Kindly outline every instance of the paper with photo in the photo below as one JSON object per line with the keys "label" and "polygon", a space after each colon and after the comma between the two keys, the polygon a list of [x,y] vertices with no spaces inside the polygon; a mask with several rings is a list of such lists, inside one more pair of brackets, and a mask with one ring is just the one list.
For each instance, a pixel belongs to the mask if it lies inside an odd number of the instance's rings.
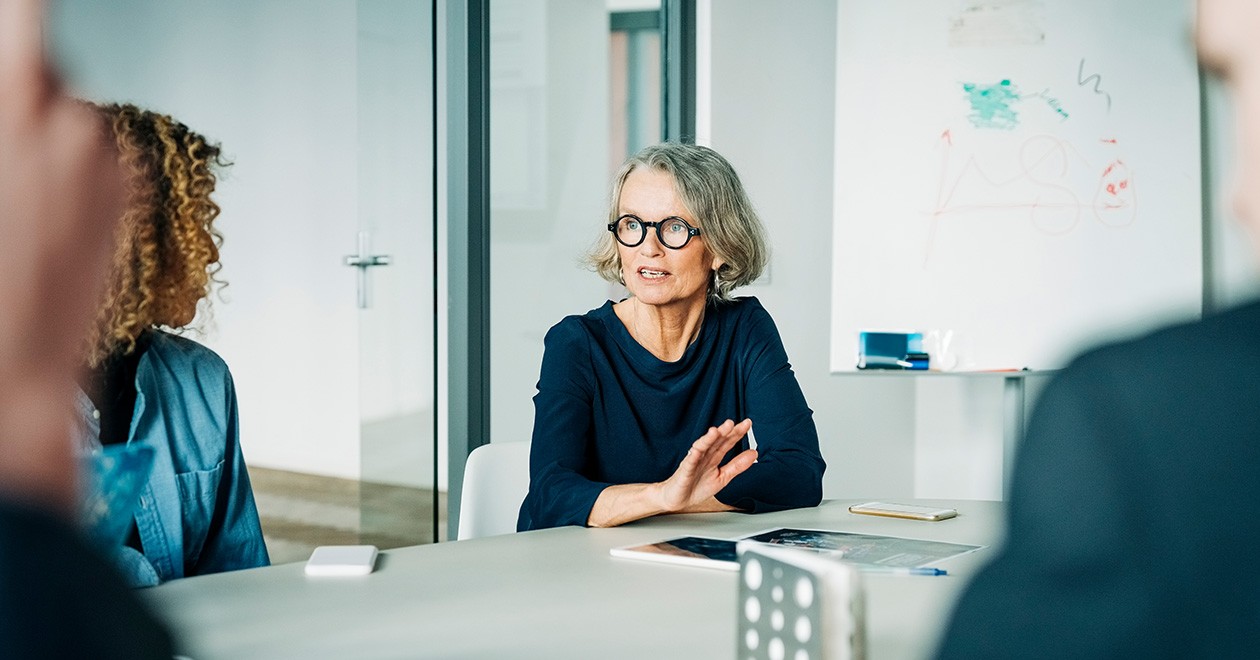
{"label": "paper with photo", "polygon": [[949,558],[973,552],[985,546],[968,545],[935,541],[834,531],[780,528],[745,537],[746,540],[812,550],[841,558],[845,561],[857,564],[892,567],[926,567]]}

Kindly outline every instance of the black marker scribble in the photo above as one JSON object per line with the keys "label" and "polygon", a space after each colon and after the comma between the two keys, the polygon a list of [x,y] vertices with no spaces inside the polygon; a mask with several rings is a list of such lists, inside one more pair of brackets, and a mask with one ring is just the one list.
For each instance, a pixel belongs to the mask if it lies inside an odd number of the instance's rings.
{"label": "black marker scribble", "polygon": [[1101,77],[1099,74],[1092,74],[1088,77],[1084,77],[1084,70],[1085,60],[1082,59],[1078,68],[1078,86],[1084,86],[1093,80],[1094,85],[1094,93],[1105,95],[1107,104],[1107,111],[1110,112],[1112,100],[1109,93],[1100,89]]}

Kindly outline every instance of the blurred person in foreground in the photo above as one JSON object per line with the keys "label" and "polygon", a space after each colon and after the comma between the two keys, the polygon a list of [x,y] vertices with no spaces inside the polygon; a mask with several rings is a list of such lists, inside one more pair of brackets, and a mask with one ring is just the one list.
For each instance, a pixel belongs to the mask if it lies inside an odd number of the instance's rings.
{"label": "blurred person in foreground", "polygon": [[171,637],[75,530],[78,482],[70,422],[81,344],[103,281],[116,219],[123,205],[123,187],[114,152],[99,119],[89,109],[63,95],[44,58],[41,25],[44,4],[38,0],[2,0],[0,8],[0,192],[0,382],[0,658],[171,658]]}
{"label": "blurred person in foreground", "polygon": [[[1016,460],[1010,500],[1008,538],[995,560],[976,577],[960,600],[940,650],[941,658],[1256,658],[1260,650],[1260,520],[1254,510],[1260,488],[1260,303],[1254,303],[1087,353],[1058,375],[1042,396]],[[1199,0],[1196,37],[1201,63],[1221,75],[1235,99],[1240,172],[1235,205],[1260,255],[1260,3],[1256,0]]]}

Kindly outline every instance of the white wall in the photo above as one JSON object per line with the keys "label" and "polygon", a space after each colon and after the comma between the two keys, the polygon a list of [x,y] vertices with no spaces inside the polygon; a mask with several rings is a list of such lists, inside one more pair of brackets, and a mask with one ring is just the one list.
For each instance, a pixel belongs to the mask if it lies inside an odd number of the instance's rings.
{"label": "white wall", "polygon": [[1208,280],[1210,293],[1218,308],[1228,307],[1260,296],[1260,279],[1257,275],[1257,261],[1253,246],[1260,243],[1248,234],[1234,216],[1232,197],[1237,183],[1234,175],[1235,145],[1232,104],[1221,83],[1213,78],[1206,81],[1206,105],[1204,116],[1206,124],[1207,160],[1208,166],[1205,181],[1205,194],[1209,196],[1210,221],[1208,230],[1209,260],[1211,268]]}
{"label": "white wall", "polygon": [[566,315],[583,313],[602,304],[609,294],[605,282],[580,264],[581,256],[603,230],[609,184],[608,159],[609,112],[608,101],[608,16],[604,4],[582,0],[492,0],[491,5],[491,191],[491,441],[528,441],[533,425],[533,404],[546,331]]}
{"label": "white wall", "polygon": [[906,497],[912,495],[916,394],[912,378],[896,377],[832,376],[828,367],[834,101],[836,9],[830,0],[799,0],[789,3],[768,3],[755,0],[722,0],[711,5],[711,145],[733,162],[771,236],[772,257],[768,282],[738,292],[759,297],[776,321],[802,389],[813,410],[828,467],[824,479],[825,497]]}

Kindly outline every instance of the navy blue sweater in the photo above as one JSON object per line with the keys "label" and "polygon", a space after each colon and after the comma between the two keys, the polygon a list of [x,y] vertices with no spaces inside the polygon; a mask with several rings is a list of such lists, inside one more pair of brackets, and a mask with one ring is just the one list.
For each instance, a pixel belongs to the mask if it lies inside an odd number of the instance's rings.
{"label": "navy blue sweater", "polygon": [[[811,412],[792,371],[774,322],[756,298],[748,297],[725,303],[709,303],[699,336],[676,363],[661,361],[635,341],[615,314],[612,301],[582,316],[568,316],[548,331],[538,387],[530,461],[530,487],[518,519],[518,531],[569,525],[585,525],[596,498],[609,485],[658,482],[672,475],[695,440],[722,421],[752,419],[759,461],[716,494],[719,501],[752,513],[818,505],[821,499],[821,478],[825,469]],[[747,438],[723,462],[748,447]]]}

